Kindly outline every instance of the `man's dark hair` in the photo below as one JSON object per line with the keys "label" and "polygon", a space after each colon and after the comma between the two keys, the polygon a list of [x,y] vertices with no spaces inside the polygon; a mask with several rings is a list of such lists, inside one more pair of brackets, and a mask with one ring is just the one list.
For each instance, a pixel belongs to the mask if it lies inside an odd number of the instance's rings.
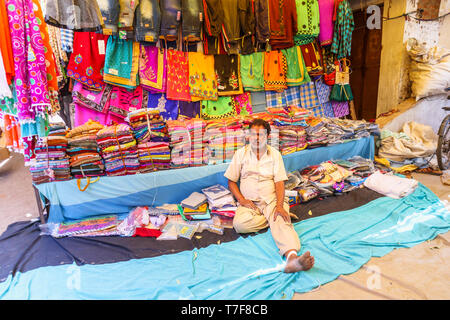
{"label": "man's dark hair", "polygon": [[268,136],[270,135],[271,127],[270,129],[270,124],[266,121],[262,119],[258,118],[256,119],[254,119],[250,124],[249,129],[250,129],[255,126],[261,126],[265,128]]}

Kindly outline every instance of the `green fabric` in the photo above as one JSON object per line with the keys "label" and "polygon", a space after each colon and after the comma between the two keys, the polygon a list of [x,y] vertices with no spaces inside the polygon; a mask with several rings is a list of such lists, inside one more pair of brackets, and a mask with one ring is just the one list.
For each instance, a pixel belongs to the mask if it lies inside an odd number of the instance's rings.
{"label": "green fabric", "polygon": [[264,90],[264,52],[257,52],[247,55],[240,55],[240,70],[243,87],[245,91],[260,91]]}
{"label": "green fabric", "polygon": [[203,100],[201,110],[201,118],[206,120],[223,119],[229,117],[236,116],[237,114],[236,110],[232,101],[232,98],[228,96],[220,97],[216,101],[210,100]]}
{"label": "green fabric", "polygon": [[330,94],[330,100],[339,101],[349,101],[353,100],[353,97],[351,88],[349,84],[342,85],[340,84],[334,84]]}
{"label": "green fabric", "polygon": [[352,33],[354,29],[354,21],[353,17],[352,10],[347,0],[343,0],[339,5],[337,11],[336,19],[334,29],[333,40],[331,48],[331,52],[337,54],[337,58],[341,59],[351,54],[351,49]]}
{"label": "green fabric", "polygon": [[[308,74],[305,62],[301,54],[301,50],[296,46],[290,48],[281,50],[286,57],[287,65],[287,72],[286,76],[287,80],[287,86],[297,86],[311,81],[309,74]],[[300,67],[300,61],[303,64]],[[297,55],[300,54],[300,57]]]}
{"label": "green fabric", "polygon": [[302,45],[307,44],[313,42],[315,38],[319,35],[320,29],[319,24],[320,20],[318,0],[296,0],[297,18],[297,33],[294,37],[294,41],[296,45]]}
{"label": "green fabric", "polygon": [[16,105],[17,101],[16,92],[14,85],[15,84],[11,84],[10,87],[13,97],[11,98],[3,97],[5,98],[0,99],[0,112],[4,114],[12,115],[13,116],[17,116],[18,112]]}

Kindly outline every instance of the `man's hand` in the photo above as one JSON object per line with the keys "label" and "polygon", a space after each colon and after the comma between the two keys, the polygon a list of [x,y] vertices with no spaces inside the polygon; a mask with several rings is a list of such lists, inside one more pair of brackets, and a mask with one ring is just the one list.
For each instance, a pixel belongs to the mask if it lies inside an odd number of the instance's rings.
{"label": "man's hand", "polygon": [[260,212],[259,208],[253,203],[254,202],[245,198],[240,201],[239,202],[240,205],[244,207],[252,209]]}
{"label": "man's hand", "polygon": [[273,221],[276,221],[277,217],[280,216],[286,221],[286,222],[291,223],[291,218],[289,213],[284,209],[282,205],[277,205],[275,209],[275,211]]}

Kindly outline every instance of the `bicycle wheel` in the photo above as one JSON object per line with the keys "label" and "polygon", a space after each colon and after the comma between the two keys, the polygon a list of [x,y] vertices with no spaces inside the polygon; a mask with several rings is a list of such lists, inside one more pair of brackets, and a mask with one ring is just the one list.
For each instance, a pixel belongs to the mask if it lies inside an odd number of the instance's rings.
{"label": "bicycle wheel", "polygon": [[438,132],[438,143],[436,153],[437,160],[440,170],[447,170],[449,166],[450,148],[450,115],[447,115],[442,122]]}

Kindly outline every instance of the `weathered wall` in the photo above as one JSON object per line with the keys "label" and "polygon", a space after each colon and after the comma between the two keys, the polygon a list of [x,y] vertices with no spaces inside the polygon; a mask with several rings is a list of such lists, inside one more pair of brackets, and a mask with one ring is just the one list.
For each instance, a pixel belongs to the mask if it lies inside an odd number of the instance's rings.
{"label": "weathered wall", "polygon": [[[406,19],[402,17],[394,20],[383,21],[382,49],[381,56],[380,78],[378,98],[377,115],[389,111],[403,101],[411,96],[409,76],[409,70],[410,60],[406,52],[406,41],[410,38],[416,38],[420,42],[425,43],[427,47],[438,46],[450,48],[450,16],[434,21],[419,21],[412,18]],[[450,0],[385,0],[384,17],[395,17],[406,13],[415,12],[419,4],[431,11],[434,6],[439,8],[439,17],[450,11]]]}

